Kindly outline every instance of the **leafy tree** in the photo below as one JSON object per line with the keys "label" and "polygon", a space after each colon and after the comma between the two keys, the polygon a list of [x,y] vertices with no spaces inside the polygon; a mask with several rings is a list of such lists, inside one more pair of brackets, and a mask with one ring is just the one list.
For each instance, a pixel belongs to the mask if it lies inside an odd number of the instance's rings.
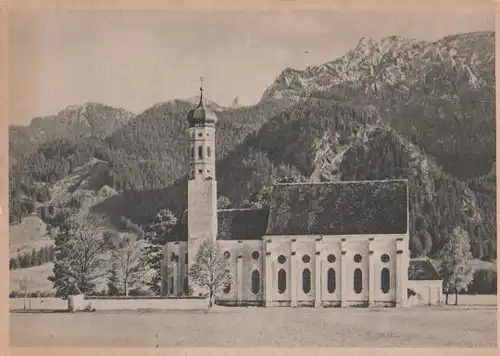
{"label": "leafy tree", "polygon": [[15,270],[20,268],[19,261],[17,258],[10,258],[9,267],[10,270]]}
{"label": "leafy tree", "polygon": [[458,305],[458,292],[466,290],[473,278],[473,272],[472,265],[473,259],[470,247],[469,237],[466,231],[456,226],[451,234],[448,234],[447,241],[442,250],[440,255],[441,263],[441,274],[444,279],[444,289],[446,296],[446,304],[448,304],[448,294],[454,292],[455,294],[455,305]]}
{"label": "leafy tree", "polygon": [[209,302],[209,306],[212,306],[215,298],[223,289],[231,283],[231,277],[228,268],[228,262],[222,255],[219,243],[206,240],[201,245],[189,270],[189,276],[195,284],[203,290],[208,291]]}
{"label": "leafy tree", "polygon": [[217,208],[220,209],[226,209],[231,207],[231,203],[230,199],[225,196],[219,196],[219,197],[217,200]]}
{"label": "leafy tree", "polygon": [[65,297],[71,294],[75,289],[85,294],[91,294],[94,290],[96,279],[102,276],[101,270],[104,264],[104,260],[102,254],[105,250],[105,244],[102,238],[102,231],[95,227],[100,225],[98,219],[92,216],[85,217],[78,215],[70,218],[60,231],[55,240],[55,259],[53,271],[53,275],[48,278],[53,284],[56,291],[56,295]]}

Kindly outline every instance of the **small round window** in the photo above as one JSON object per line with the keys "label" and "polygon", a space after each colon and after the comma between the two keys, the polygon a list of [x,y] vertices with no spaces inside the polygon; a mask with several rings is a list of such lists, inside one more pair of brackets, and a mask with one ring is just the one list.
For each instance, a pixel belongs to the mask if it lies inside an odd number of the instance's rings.
{"label": "small round window", "polygon": [[199,137],[202,137],[202,133],[200,131],[198,134]]}
{"label": "small round window", "polygon": [[252,254],[252,259],[254,260],[258,260],[260,256],[260,253],[257,251],[253,251]]}
{"label": "small round window", "polygon": [[278,262],[281,264],[284,264],[286,261],[286,257],[284,255],[280,255],[278,258]]}
{"label": "small round window", "polygon": [[387,254],[383,254],[381,257],[381,261],[384,263],[386,263],[390,261],[390,256]]}
{"label": "small round window", "polygon": [[362,261],[362,256],[360,254],[356,254],[354,257],[354,262],[359,263]]}
{"label": "small round window", "polygon": [[170,261],[176,261],[177,257],[175,253],[172,253],[170,257]]}
{"label": "small round window", "polygon": [[227,251],[224,252],[224,257],[225,259],[229,259],[231,255],[229,255],[231,254]]}
{"label": "small round window", "polygon": [[309,255],[305,255],[302,257],[302,261],[305,263],[309,263],[310,261],[311,260]]}
{"label": "small round window", "polygon": [[334,263],[336,260],[336,259],[335,255],[331,254],[330,253],[327,257],[327,261],[330,263]]}

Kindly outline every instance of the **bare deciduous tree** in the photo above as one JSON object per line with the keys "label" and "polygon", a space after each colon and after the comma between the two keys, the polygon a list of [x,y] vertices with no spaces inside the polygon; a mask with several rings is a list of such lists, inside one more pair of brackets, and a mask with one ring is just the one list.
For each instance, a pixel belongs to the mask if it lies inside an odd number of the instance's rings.
{"label": "bare deciduous tree", "polygon": [[209,299],[209,306],[213,305],[214,299],[219,293],[231,283],[231,277],[228,268],[228,261],[222,256],[219,244],[216,242],[212,242],[207,240],[202,243],[195,257],[194,263],[189,270],[189,275],[194,283],[202,289],[207,291]]}
{"label": "bare deciduous tree", "polygon": [[119,234],[117,241],[113,241],[113,248],[111,254],[111,259],[112,269],[120,286],[119,288],[125,296],[128,296],[130,290],[130,286],[136,282],[134,278],[139,263],[139,259],[141,256],[140,241],[137,240],[137,235],[130,233]]}

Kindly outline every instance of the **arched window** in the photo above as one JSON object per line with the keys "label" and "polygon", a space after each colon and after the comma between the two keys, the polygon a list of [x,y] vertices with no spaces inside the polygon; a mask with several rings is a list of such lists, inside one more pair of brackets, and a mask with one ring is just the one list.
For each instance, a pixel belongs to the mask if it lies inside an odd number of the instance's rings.
{"label": "arched window", "polygon": [[278,272],[278,291],[281,295],[282,294],[286,291],[286,283],[287,285],[286,277],[286,273],[284,269],[280,269]]}
{"label": "arched window", "polygon": [[260,289],[260,274],[258,270],[254,270],[251,275],[251,289],[253,294],[255,294],[259,293]]}
{"label": "arched window", "polygon": [[172,295],[174,294],[174,279],[172,276],[169,280],[169,294]]}
{"label": "arched window", "polygon": [[184,280],[184,288],[183,286],[184,291],[184,295],[188,295],[189,293],[189,286],[188,277],[185,277]]}
{"label": "arched window", "polygon": [[303,270],[302,277],[302,288],[305,294],[309,293],[311,290],[311,274],[310,270],[306,268],[306,269]]}
{"label": "arched window", "polygon": [[360,294],[362,290],[362,283],[363,285],[362,277],[362,273],[361,269],[357,268],[359,269],[355,269],[354,274],[354,278],[353,282],[354,286],[353,285],[355,294]]}
{"label": "arched window", "polygon": [[184,263],[187,265],[188,263],[188,253],[185,253]]}
{"label": "arched window", "polygon": [[334,293],[335,289],[336,289],[336,276],[335,271],[333,268],[329,268],[327,274],[327,289],[329,293]]}
{"label": "arched window", "polygon": [[[223,291],[226,295],[227,294],[230,292],[231,288],[231,283],[229,280],[229,282],[225,284]],[[225,271],[227,275],[230,275],[230,272],[231,271],[227,270]]]}
{"label": "arched window", "polygon": [[386,294],[389,292],[390,288],[390,272],[388,268],[383,268],[381,272],[381,289],[384,294]]}
{"label": "arched window", "polygon": [[199,146],[198,149],[198,159],[202,159],[203,157],[203,151],[202,146]]}
{"label": "arched window", "polygon": [[211,150],[210,146],[208,146],[206,147],[207,153],[207,157],[210,157],[211,155]]}
{"label": "arched window", "polygon": [[195,152],[194,147],[191,147],[191,158],[194,159],[195,157]]}

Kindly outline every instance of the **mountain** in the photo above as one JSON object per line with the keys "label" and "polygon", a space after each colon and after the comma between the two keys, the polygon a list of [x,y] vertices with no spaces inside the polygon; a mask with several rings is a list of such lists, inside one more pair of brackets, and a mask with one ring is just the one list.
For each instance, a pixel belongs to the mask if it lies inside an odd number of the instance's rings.
{"label": "mountain", "polygon": [[[219,194],[228,197],[234,207],[267,204],[270,185],[279,180],[314,181],[408,178],[411,185],[411,251],[413,256],[436,255],[447,233],[457,225],[469,232],[474,256],[488,260],[496,256],[495,156],[494,75],[494,35],[490,33],[475,33],[447,37],[433,43],[390,37],[377,41],[362,39],[355,48],[339,59],[303,71],[285,69],[264,93],[261,101],[254,106],[226,108],[213,104],[219,118],[217,136],[217,175]],[[115,193],[87,206],[91,212],[101,214],[117,227],[123,216],[140,225],[146,224],[160,208],[170,208],[179,218],[185,208],[187,151],[186,114],[194,105],[194,99],[164,102],[149,108],[104,138],[88,136],[77,139],[59,139],[43,143],[31,154],[22,156],[10,170],[11,222],[15,223],[34,210],[43,210],[48,203],[56,204],[73,195],[70,185],[60,183],[74,180],[73,173],[90,162],[93,169],[81,179],[88,194],[94,194],[106,186]]]}
{"label": "mountain", "polygon": [[15,163],[19,157],[36,151],[39,145],[57,139],[77,140],[81,138],[91,136],[103,138],[111,134],[125,125],[128,121],[134,117],[134,114],[123,109],[119,109],[97,103],[88,102],[83,105],[75,105],[69,106],[52,116],[34,118],[28,126],[11,125],[9,128],[9,151],[11,163]]}
{"label": "mountain", "polygon": [[358,105],[373,105],[380,109],[382,118],[397,131],[435,158],[444,170],[463,179],[469,179],[489,172],[495,159],[495,87],[494,56],[495,40],[493,32],[479,32],[450,36],[431,43],[393,36],[376,41],[366,38],[361,39],[356,47],[337,59],[318,66],[312,66],[302,71],[288,68],[283,71],[264,93],[261,100],[286,99],[295,101],[302,97],[312,96],[335,99]]}

